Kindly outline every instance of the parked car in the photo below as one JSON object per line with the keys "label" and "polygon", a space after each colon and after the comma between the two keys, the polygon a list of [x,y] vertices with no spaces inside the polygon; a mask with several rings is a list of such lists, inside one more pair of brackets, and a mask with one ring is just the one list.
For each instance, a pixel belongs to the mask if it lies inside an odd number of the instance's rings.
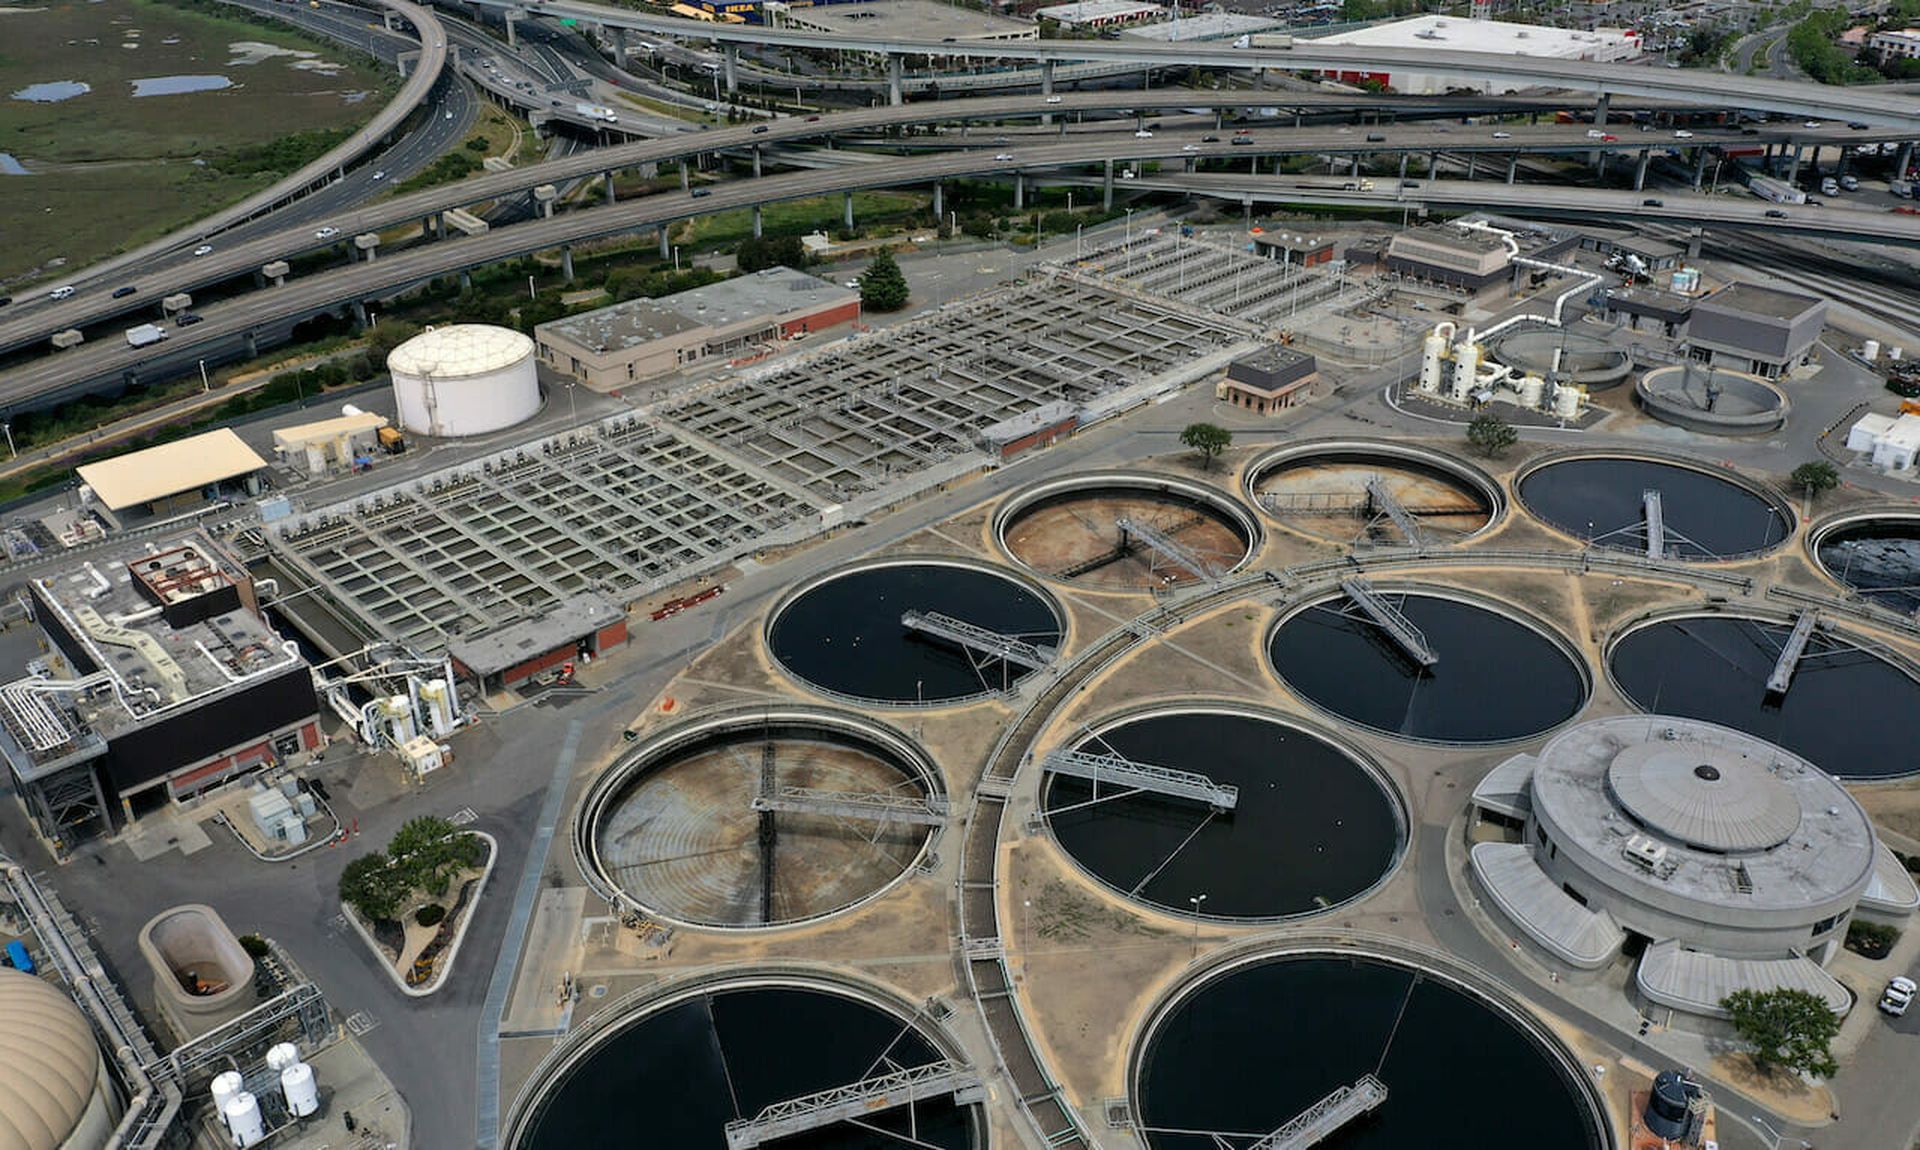
{"label": "parked car", "polygon": [[1889,981],[1878,1003],[1879,1009],[1890,1016],[1899,1017],[1906,1013],[1920,987],[1915,981],[1904,976],[1896,976]]}
{"label": "parked car", "polygon": [[137,288],[131,285],[127,285],[116,289],[111,293],[111,297],[115,299],[125,298],[136,293]]}

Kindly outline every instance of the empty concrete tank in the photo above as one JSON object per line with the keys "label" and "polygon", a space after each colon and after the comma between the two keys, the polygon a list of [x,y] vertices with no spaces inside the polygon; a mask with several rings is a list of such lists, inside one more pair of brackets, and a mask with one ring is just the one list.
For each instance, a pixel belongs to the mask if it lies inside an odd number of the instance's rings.
{"label": "empty concrete tank", "polygon": [[72,1001],[50,982],[10,969],[0,968],[0,1145],[15,1150],[98,1150],[108,1144],[121,1112],[103,1056],[87,1020]]}
{"label": "empty concrete tank", "polygon": [[534,415],[540,404],[533,340],[516,331],[487,324],[457,324],[443,327],[431,327],[393,349],[388,358],[400,423],[407,432],[434,437],[460,437],[486,434],[512,426]]}
{"label": "empty concrete tank", "polygon": [[163,910],[144,926],[138,936],[138,947],[154,973],[156,1002],[169,1023],[183,1039],[201,1035],[259,1003],[253,991],[254,962],[216,911],[206,905],[190,904]]}

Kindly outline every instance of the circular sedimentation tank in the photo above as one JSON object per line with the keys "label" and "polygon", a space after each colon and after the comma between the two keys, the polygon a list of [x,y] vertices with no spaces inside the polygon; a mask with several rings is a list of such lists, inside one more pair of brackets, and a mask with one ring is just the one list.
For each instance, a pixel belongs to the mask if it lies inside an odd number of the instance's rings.
{"label": "circular sedimentation tank", "polygon": [[1817,565],[1831,578],[1873,604],[1907,615],[1920,611],[1920,513],[1903,510],[1872,510],[1845,514],[1817,525],[1810,533],[1808,547]]}
{"label": "circular sedimentation tank", "polygon": [[1711,469],[1682,460],[1641,455],[1594,454],[1548,456],[1524,469],[1514,481],[1517,498],[1533,515],[1575,538],[1601,548],[1647,554],[1647,492],[1658,491],[1665,557],[1676,559],[1705,560],[1738,558],[1771,550],[1791,535],[1796,520],[1792,507],[1775,491],[1726,469]]}
{"label": "circular sedimentation tank", "polygon": [[1478,988],[1471,976],[1439,968],[1439,964],[1342,949],[1306,949],[1244,957],[1182,985],[1155,1011],[1134,1046],[1130,1078],[1135,1128],[1147,1150],[1211,1150],[1220,1134],[1240,1146],[1271,1134],[1336,1091],[1372,1074],[1385,1091],[1384,1101],[1342,1126],[1333,1141],[1344,1150],[1465,1150],[1486,1146],[1493,1130],[1524,1131],[1526,1144],[1565,1150],[1608,1150],[1612,1138],[1600,1104],[1572,1055],[1541,1025]]}
{"label": "circular sedimentation tank", "polygon": [[[1056,653],[1065,631],[1063,611],[1038,585],[1008,570],[966,559],[918,557],[871,561],[826,573],[799,586],[774,608],[767,625],[766,642],[774,660],[796,679],[823,693],[862,702],[896,706],[945,705],[980,698],[1011,687]],[[964,645],[927,629],[909,627],[902,619],[910,612],[931,615],[1030,645],[1035,650],[1002,659],[988,647]]]}
{"label": "circular sedimentation tank", "polygon": [[[948,1041],[912,1020],[910,1008],[849,985],[804,978],[739,976],[665,993],[627,1007],[625,1015],[595,1029],[524,1093],[509,1120],[507,1145],[516,1150],[557,1150],[641,1143],[680,1150],[728,1150],[727,1123],[753,1119],[766,1107],[890,1073],[955,1059]],[[911,1105],[862,1114],[860,1120],[878,1131],[841,1123],[781,1139],[777,1145],[802,1150],[878,1150],[910,1144],[945,1150],[972,1150],[985,1144],[984,1121],[976,1104],[958,1104],[950,1092]],[[885,1130],[919,1139],[911,1144]]]}
{"label": "circular sedimentation tank", "polygon": [[1629,628],[1610,644],[1607,656],[1610,675],[1622,694],[1640,710],[1703,720],[1743,731],[1788,749],[1842,779],[1878,779],[1908,776],[1920,771],[1920,758],[1902,718],[1920,712],[1920,682],[1912,668],[1835,629],[1823,627],[1814,632],[1783,696],[1769,691],[1767,685],[1793,621],[1744,615],[1682,613],[1652,618]]}
{"label": "circular sedimentation tank", "polygon": [[1554,372],[1557,353],[1559,376],[1590,391],[1610,389],[1625,381],[1633,370],[1632,355],[1603,339],[1559,328],[1520,327],[1497,336],[1488,343],[1488,357],[1521,373],[1547,377]]}
{"label": "circular sedimentation tank", "polygon": [[[731,709],[689,719],[646,739],[597,780],[575,813],[574,848],[582,873],[601,896],[670,922],[717,928],[778,926],[814,920],[863,903],[898,883],[930,853],[948,803],[937,767],[916,743],[891,728],[860,716],[823,708],[788,705]],[[802,796],[824,792],[865,797],[871,810],[864,814],[806,804]],[[882,813],[881,801],[899,809]]]}
{"label": "circular sedimentation tank", "polygon": [[[1125,472],[1079,474],[1042,481],[1008,498],[994,519],[994,531],[1002,551],[1029,570],[1046,577],[1095,590],[1136,591],[1181,586],[1234,571],[1246,563],[1260,544],[1259,520],[1246,507],[1211,486],[1172,477]],[[1138,533],[1120,525],[1124,520],[1165,538],[1183,553],[1169,556],[1143,541]]]}
{"label": "circular sedimentation tank", "polygon": [[1344,544],[1360,540],[1378,543],[1405,543],[1380,501],[1370,495],[1369,486],[1378,478],[1392,499],[1417,518],[1426,542],[1467,539],[1491,526],[1505,510],[1505,496],[1497,481],[1480,469],[1448,455],[1411,444],[1365,440],[1326,440],[1286,446],[1256,458],[1245,470],[1245,490],[1252,503],[1292,529]]}
{"label": "circular sedimentation tank", "polygon": [[1543,624],[1523,617],[1514,610],[1449,589],[1373,584],[1373,591],[1409,623],[1436,660],[1425,666],[1341,591],[1302,603],[1279,620],[1267,640],[1268,655],[1275,673],[1295,694],[1332,715],[1382,733],[1418,741],[1475,744],[1508,741],[1540,734],[1574,717],[1587,700],[1590,684],[1585,666],[1569,644]]}
{"label": "circular sedimentation tank", "polygon": [[1689,363],[1661,367],[1644,373],[1636,383],[1636,396],[1645,412],[1669,424],[1708,434],[1731,436],[1766,434],[1784,426],[1792,406],[1784,392],[1756,375]]}
{"label": "circular sedimentation tank", "polygon": [[1221,703],[1158,708],[1114,719],[1095,728],[1072,749],[1096,755],[1118,755],[1133,762],[1203,774],[1214,783],[1237,788],[1236,803],[1226,812],[1200,802],[1101,781],[1049,772],[1042,785],[1042,806],[1056,841],[1086,872],[1117,893],[1169,912],[1192,913],[1195,891],[1208,894],[1196,910],[1208,919],[1271,920],[1315,913],[1358,899],[1384,882],[1402,855],[1407,841],[1406,818],[1397,794],[1380,769],[1356,752],[1296,724],[1243,705]]}

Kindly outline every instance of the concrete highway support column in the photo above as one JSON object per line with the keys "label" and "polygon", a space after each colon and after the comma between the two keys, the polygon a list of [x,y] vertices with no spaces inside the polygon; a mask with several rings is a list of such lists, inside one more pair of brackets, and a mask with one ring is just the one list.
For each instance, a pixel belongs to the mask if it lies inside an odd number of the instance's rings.
{"label": "concrete highway support column", "polygon": [[1708,156],[1708,149],[1704,147],[1695,148],[1696,156],[1692,180],[1692,189],[1699,192],[1703,184]]}
{"label": "concrete highway support column", "polygon": [[681,187],[683,192],[688,191],[690,187],[689,160],[683,158],[680,162],[679,167],[680,179]]}
{"label": "concrete highway support column", "polygon": [[904,102],[903,58],[896,54],[888,54],[887,61],[889,104],[893,106],[901,106]]}
{"label": "concrete highway support column", "polygon": [[1517,177],[1517,171],[1519,156],[1516,154],[1510,157],[1507,169],[1505,182],[1509,185],[1515,184]]}
{"label": "concrete highway support column", "polygon": [[1602,150],[1596,153],[1596,179],[1604,179],[1608,162],[1611,156],[1610,152]]}
{"label": "concrete highway support column", "polygon": [[845,228],[851,230],[855,227],[854,208],[854,199],[852,191],[848,191],[843,194],[843,218]]}
{"label": "concrete highway support column", "polygon": [[266,279],[270,280],[275,287],[283,286],[286,278],[290,272],[290,266],[288,262],[283,260],[276,260],[263,265],[261,273]]}
{"label": "concrete highway support column", "polygon": [[663,262],[671,257],[670,231],[668,225],[663,225],[658,229],[659,243],[659,257]]}
{"label": "concrete highway support column", "polygon": [[[1049,59],[1041,62],[1041,90],[1043,97],[1049,97],[1053,95],[1055,62]],[[1053,121],[1052,113],[1043,113],[1041,120],[1041,126],[1051,125]]]}
{"label": "concrete highway support column", "polygon": [[616,203],[616,195],[614,177],[614,173],[610,170],[603,174],[604,196],[605,202],[609,205]]}
{"label": "concrete highway support column", "polygon": [[1014,185],[1014,193],[1013,206],[1016,211],[1024,209],[1024,198],[1025,180],[1023,175],[1016,172],[1013,179]]}
{"label": "concrete highway support column", "polygon": [[1645,180],[1650,160],[1650,149],[1641,149],[1636,169],[1634,188],[1637,192],[1644,190]]}
{"label": "concrete highway support column", "polygon": [[361,234],[355,236],[351,247],[364,253],[364,260],[369,263],[375,260],[380,238],[378,234],[369,232]]}
{"label": "concrete highway support column", "polygon": [[1610,108],[1610,96],[1604,92],[1599,95],[1596,103],[1594,115],[1594,123],[1597,128],[1603,128],[1608,120]]}
{"label": "concrete highway support column", "polygon": [[1804,146],[1794,143],[1792,156],[1786,181],[1792,183],[1796,182],[1804,154]]}
{"label": "concrete highway support column", "polygon": [[259,354],[257,336],[255,332],[248,330],[242,334],[243,350],[249,359],[257,358]]}
{"label": "concrete highway support column", "polygon": [[571,246],[564,246],[560,249],[561,255],[563,278],[566,282],[570,283],[574,281],[575,275]]}
{"label": "concrete highway support column", "polygon": [[937,181],[932,187],[932,212],[937,224],[944,215],[943,200],[943,185]]}
{"label": "concrete highway support column", "polygon": [[1406,178],[1410,157],[1410,153],[1402,151],[1399,158],[1399,179],[1403,182]]}
{"label": "concrete highway support column", "polygon": [[542,217],[549,219],[553,216],[554,204],[558,196],[558,189],[556,185],[550,184],[540,184],[533,189],[533,198],[540,208]]}
{"label": "concrete highway support column", "polygon": [[503,11],[503,16],[509,49],[517,49],[516,24],[519,10],[509,8]]}
{"label": "concrete highway support column", "polygon": [[752,147],[752,171],[753,177],[757,179],[762,176],[762,148],[757,144]]}
{"label": "concrete highway support column", "polygon": [[356,300],[350,304],[350,310],[355,328],[360,329],[366,328],[368,324],[368,314],[364,302]]}
{"label": "concrete highway support column", "polygon": [[1466,177],[1468,181],[1473,181],[1477,176],[1477,153],[1470,151],[1466,153],[1467,170]]}
{"label": "concrete highway support column", "polygon": [[1687,250],[1688,259],[1698,259],[1700,254],[1704,231],[1699,225],[1689,228]]}
{"label": "concrete highway support column", "polygon": [[738,46],[730,44],[725,47],[723,57],[723,66],[725,89],[729,96],[737,95],[738,89]]}
{"label": "concrete highway support column", "polygon": [[1896,158],[1895,173],[1895,178],[1904,178],[1912,163],[1913,151],[1913,141],[1906,141],[1901,144]]}
{"label": "concrete highway support column", "polygon": [[1113,202],[1114,178],[1114,161],[1110,158],[1105,161],[1103,189],[1103,210],[1111,210]]}
{"label": "concrete highway support column", "polygon": [[1438,160],[1438,151],[1431,151],[1428,156],[1429,164],[1427,175],[1429,179],[1437,179],[1439,175]]}

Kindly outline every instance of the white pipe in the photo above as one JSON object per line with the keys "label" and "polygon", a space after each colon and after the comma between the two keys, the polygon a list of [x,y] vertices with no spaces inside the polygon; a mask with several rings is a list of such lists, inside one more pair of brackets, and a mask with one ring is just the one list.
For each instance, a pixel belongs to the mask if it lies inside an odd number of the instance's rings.
{"label": "white pipe", "polygon": [[[1583,276],[1582,280],[1556,297],[1551,316],[1526,314],[1510,317],[1484,332],[1477,333],[1469,328],[1466,342],[1475,342],[1489,338],[1518,323],[1532,321],[1555,327],[1561,326],[1565,300],[1603,281],[1604,277],[1596,273],[1575,273]],[[1463,228],[1495,235],[1506,245],[1511,262],[1520,266],[1552,271],[1557,274],[1576,272],[1573,268],[1521,256],[1517,242],[1510,231],[1493,227],[1483,221],[1472,221],[1459,224]]]}
{"label": "white pipe", "polygon": [[139,611],[123,614],[111,615],[107,617],[108,622],[116,626],[124,626],[128,624],[142,622],[156,618],[164,613],[164,606],[154,606]]}
{"label": "white pipe", "polygon": [[85,573],[95,584],[94,588],[87,592],[87,597],[91,600],[97,600],[110,592],[112,588],[111,581],[89,561],[85,561],[82,566]]}
{"label": "white pipe", "polygon": [[202,641],[196,640],[194,645],[226,678],[231,683],[242,682],[242,677],[236,674],[207,648]]}

